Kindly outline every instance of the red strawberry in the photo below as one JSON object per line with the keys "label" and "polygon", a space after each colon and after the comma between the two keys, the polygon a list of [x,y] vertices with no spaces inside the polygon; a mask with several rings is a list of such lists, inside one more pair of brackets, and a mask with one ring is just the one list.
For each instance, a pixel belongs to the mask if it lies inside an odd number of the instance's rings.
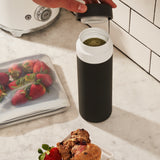
{"label": "red strawberry", "polygon": [[16,88],[20,87],[26,84],[35,80],[35,73],[31,73],[33,74],[26,74],[25,76],[13,81],[8,84],[8,87],[12,90]]}
{"label": "red strawberry", "polygon": [[40,61],[36,61],[35,65],[34,63],[33,72],[36,73],[49,73],[50,71],[50,69],[44,62]]}
{"label": "red strawberry", "polygon": [[7,85],[9,81],[9,77],[8,74],[7,74],[3,72],[1,72],[0,75],[0,84],[3,85]]}
{"label": "red strawberry", "polygon": [[42,74],[40,73],[36,75],[37,80],[40,79],[41,83],[46,87],[50,87],[48,86],[52,85],[53,81],[50,75],[48,74]]}
{"label": "red strawberry", "polygon": [[18,105],[26,103],[28,100],[26,97],[26,94],[24,90],[20,90],[16,91],[16,92],[14,96],[13,96],[11,101],[13,105]]}
{"label": "red strawberry", "polygon": [[25,77],[22,77],[9,83],[8,86],[11,90],[15,89],[22,86],[22,85],[26,84],[25,81]]}
{"label": "red strawberry", "polygon": [[61,156],[59,152],[58,148],[54,147],[53,149],[52,147],[50,151],[49,152],[51,153],[47,154],[46,155],[44,159],[45,160],[61,160]]}
{"label": "red strawberry", "polygon": [[33,72],[33,67],[35,63],[37,60],[28,60],[24,61],[22,65],[23,69],[26,73],[30,73]]}
{"label": "red strawberry", "polygon": [[0,103],[2,101],[5,95],[6,95],[4,86],[2,85],[0,85]]}
{"label": "red strawberry", "polygon": [[8,70],[8,71],[12,77],[13,79],[17,79],[21,76],[22,72],[22,70],[20,66],[21,65],[15,64],[13,64]]}
{"label": "red strawberry", "polygon": [[30,87],[29,93],[28,97],[29,95],[29,99],[33,100],[38,98],[42,96],[46,93],[46,89],[43,85],[39,83],[34,83],[36,84],[32,84]]}
{"label": "red strawberry", "polygon": [[11,82],[8,84],[8,87],[12,90],[17,88],[20,87],[20,84],[16,82],[18,81],[16,80]]}

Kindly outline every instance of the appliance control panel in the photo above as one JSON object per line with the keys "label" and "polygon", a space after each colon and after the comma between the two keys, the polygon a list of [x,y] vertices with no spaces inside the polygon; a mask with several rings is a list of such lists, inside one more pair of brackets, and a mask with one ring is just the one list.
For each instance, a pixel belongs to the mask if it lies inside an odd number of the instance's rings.
{"label": "appliance control panel", "polygon": [[41,21],[46,21],[50,19],[48,18],[50,18],[52,14],[52,10],[49,8],[44,7],[40,6],[39,5],[35,11],[35,14],[34,15],[36,20]]}

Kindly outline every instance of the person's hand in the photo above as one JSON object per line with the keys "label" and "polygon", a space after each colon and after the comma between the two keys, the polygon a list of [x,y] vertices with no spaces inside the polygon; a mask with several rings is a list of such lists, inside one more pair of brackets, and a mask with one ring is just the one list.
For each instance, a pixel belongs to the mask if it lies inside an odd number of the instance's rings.
{"label": "person's hand", "polygon": [[116,8],[118,6],[111,0],[84,0],[86,4],[97,3],[105,3],[109,4],[112,8]]}
{"label": "person's hand", "polygon": [[78,12],[82,13],[87,11],[87,7],[86,5],[79,2],[75,0],[33,0],[34,2],[42,6],[50,8],[64,8],[70,11],[77,12]]}
{"label": "person's hand", "polygon": [[[75,0],[32,0],[36,3],[42,6],[50,8],[64,8],[70,11],[76,12],[79,13],[83,13],[87,11],[87,7],[86,5],[79,2]],[[116,8],[116,4],[111,0],[83,0],[86,4],[93,3],[99,3],[99,1],[102,3],[109,3],[107,4],[111,5],[111,7]]]}

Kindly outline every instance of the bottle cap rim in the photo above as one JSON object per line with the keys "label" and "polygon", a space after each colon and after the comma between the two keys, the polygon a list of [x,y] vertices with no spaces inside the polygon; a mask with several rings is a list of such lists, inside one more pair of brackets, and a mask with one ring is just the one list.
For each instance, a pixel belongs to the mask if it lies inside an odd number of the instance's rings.
{"label": "bottle cap rim", "polygon": [[77,16],[77,20],[80,20],[85,17],[91,17],[96,16],[100,17],[102,16],[108,18],[109,20],[113,18],[112,9],[112,7],[108,4],[100,3],[102,4],[97,3],[94,3],[90,4],[86,4],[88,9],[87,10],[85,13],[77,13],[76,18]]}

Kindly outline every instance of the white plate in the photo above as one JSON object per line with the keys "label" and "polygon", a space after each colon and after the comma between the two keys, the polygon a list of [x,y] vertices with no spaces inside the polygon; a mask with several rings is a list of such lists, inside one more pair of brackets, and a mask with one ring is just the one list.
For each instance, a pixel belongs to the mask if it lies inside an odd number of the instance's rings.
{"label": "white plate", "polygon": [[[62,85],[57,74],[52,62],[48,56],[43,54],[38,54],[40,55],[36,55],[28,57],[21,58],[10,61],[3,63],[0,64],[0,72],[4,72],[8,70],[9,66],[12,64],[16,64],[21,63],[26,60],[32,59],[36,59],[40,60],[44,62],[49,66],[51,70],[51,74],[53,78],[53,83],[51,87],[50,85],[49,92],[50,93],[46,93],[41,97],[32,101],[29,101],[23,105],[17,106],[13,106],[11,102],[11,99],[14,94],[18,89],[23,88],[24,88],[24,86],[17,89],[15,89],[11,91],[9,91],[2,102],[0,102],[0,128],[13,124],[37,118],[44,116],[53,114],[61,112],[65,110],[70,106],[69,102]],[[29,83],[25,86],[30,85]]]}
{"label": "white plate", "polygon": [[110,152],[106,150],[102,149],[102,151],[101,160],[113,160],[114,158],[113,153]]}

